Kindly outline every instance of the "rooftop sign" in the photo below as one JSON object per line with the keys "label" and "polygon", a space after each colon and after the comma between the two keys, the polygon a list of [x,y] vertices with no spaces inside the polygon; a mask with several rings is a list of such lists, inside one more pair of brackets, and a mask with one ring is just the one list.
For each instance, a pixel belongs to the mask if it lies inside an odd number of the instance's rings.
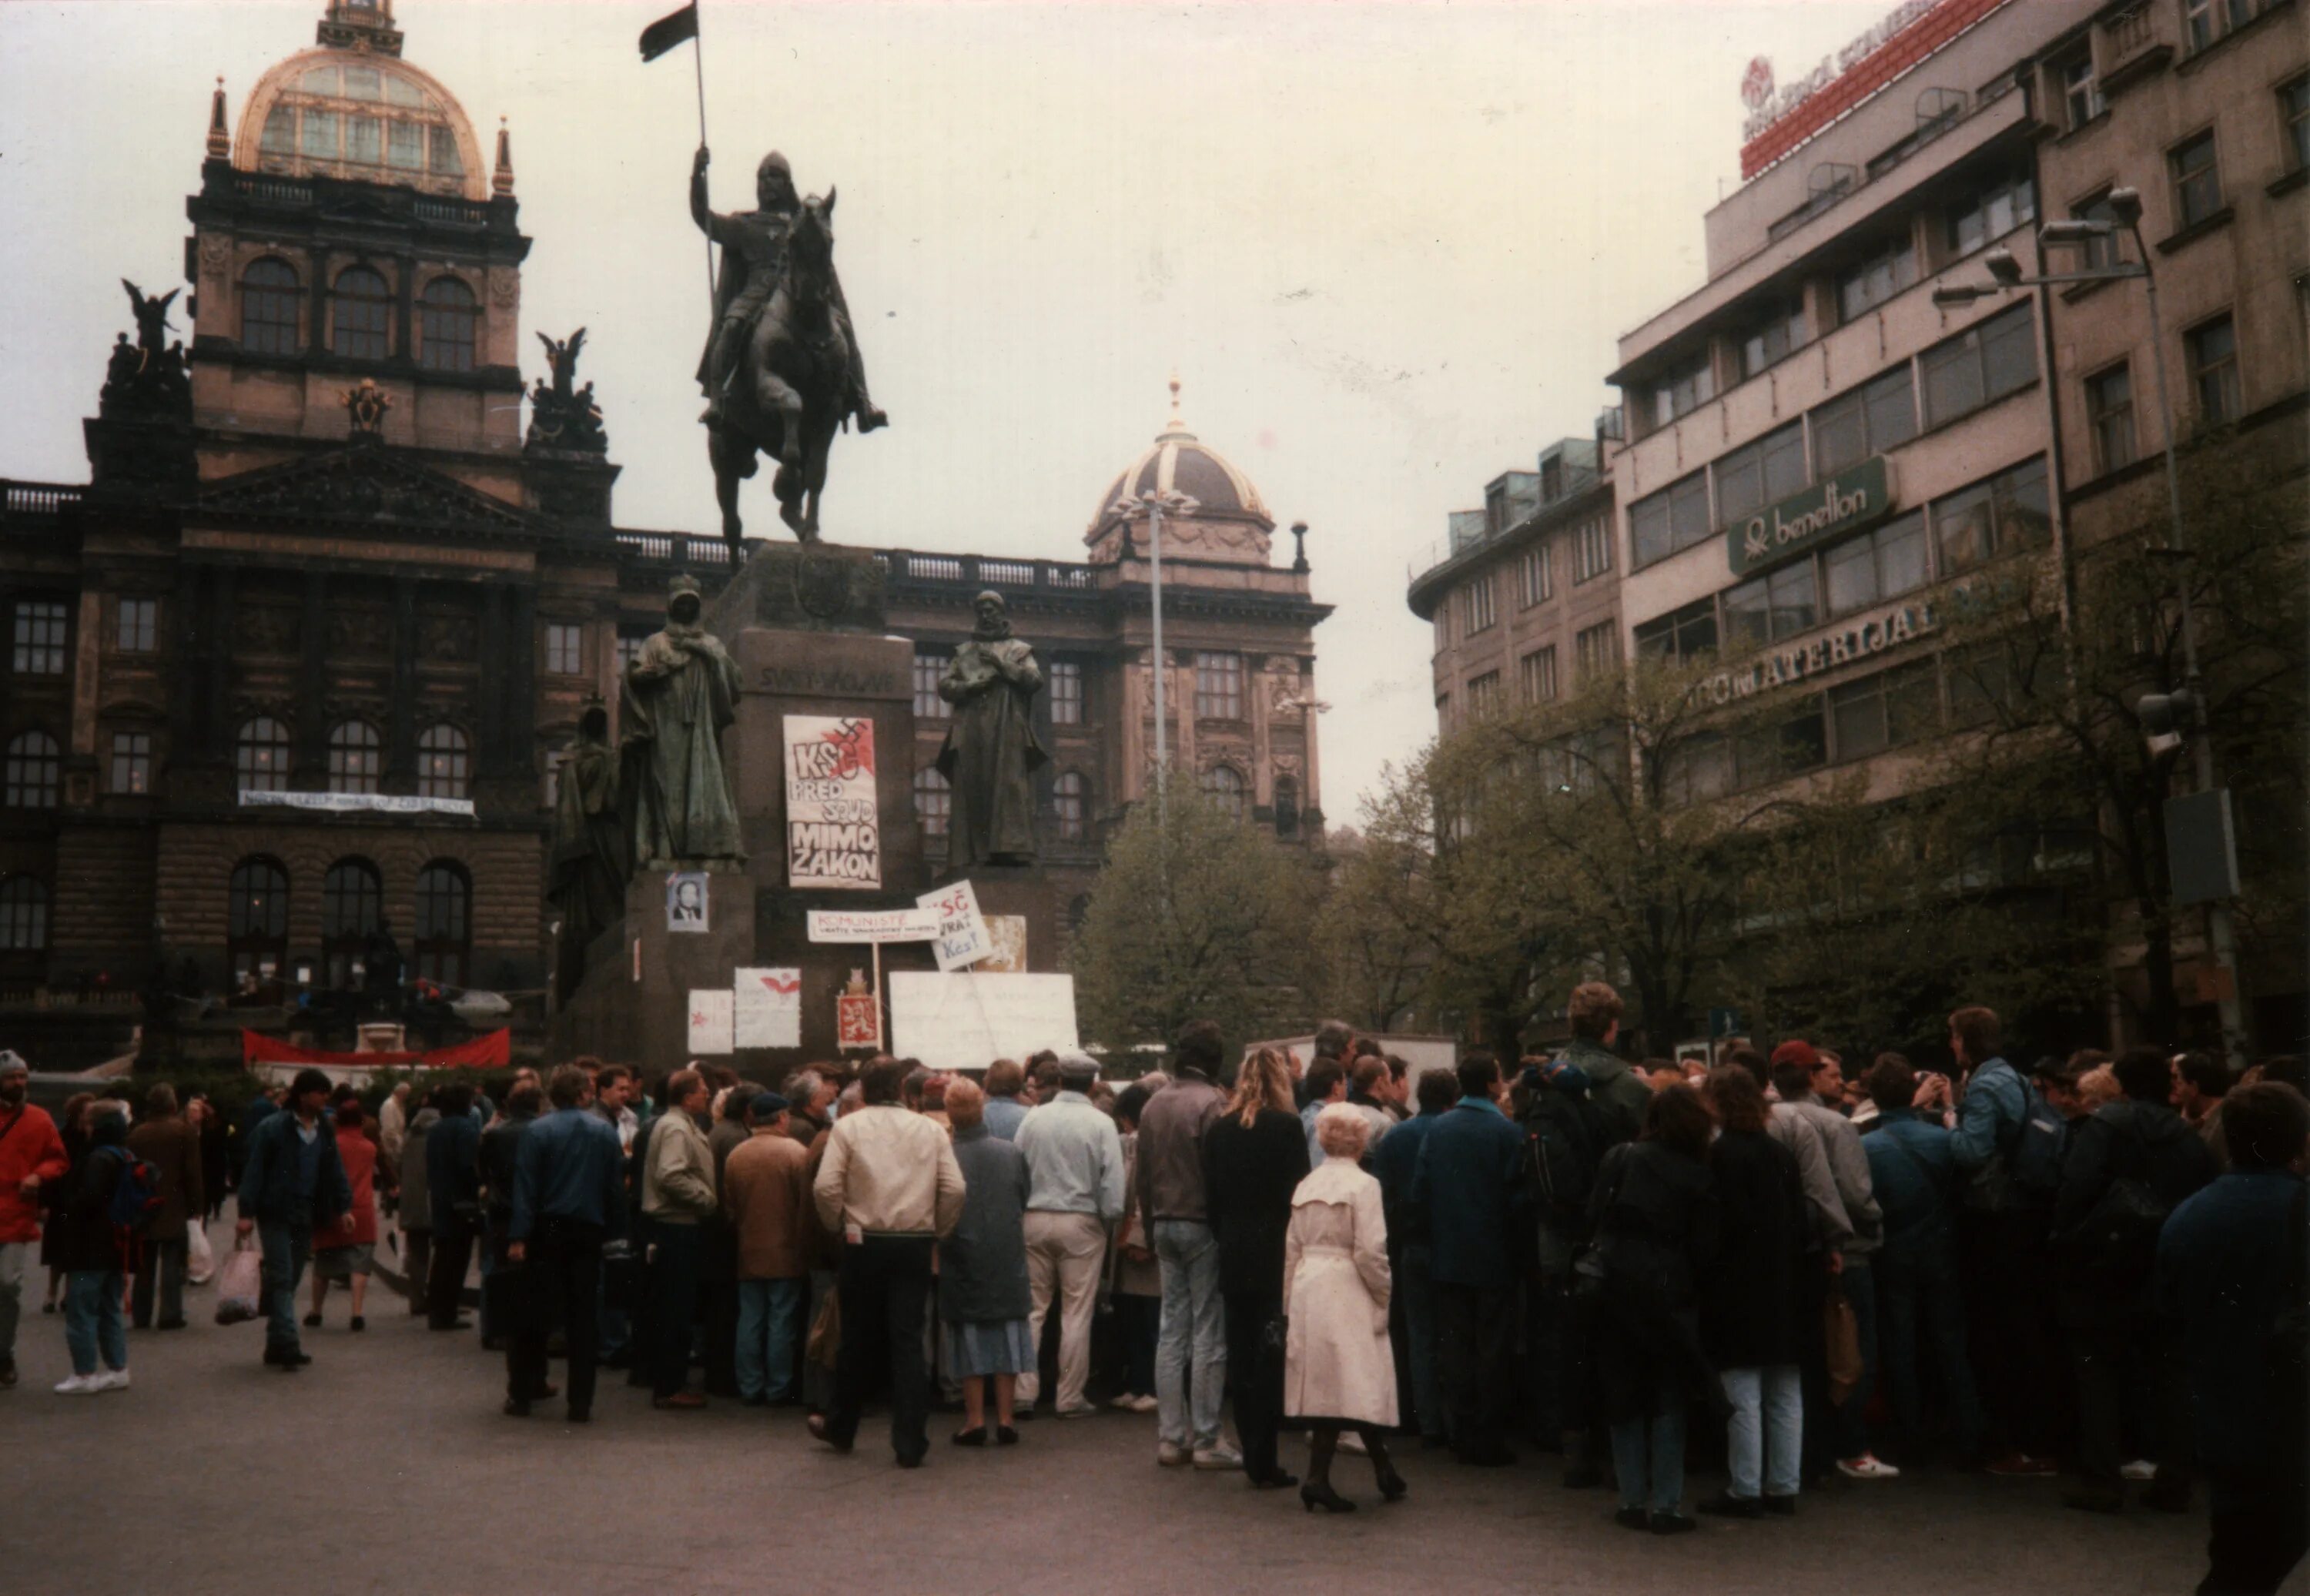
{"label": "rooftop sign", "polygon": [[2005,4],[2009,0],[1906,0],[1879,23],[1809,71],[1774,89],[1770,65],[1760,57],[1750,62],[1742,79],[1743,95],[1751,110],[1743,126],[1741,175],[1744,182],[1785,158],[1797,147]]}
{"label": "rooftop sign", "polygon": [[1728,561],[1732,575],[1740,576],[1806,549],[1834,535],[1854,531],[1889,513],[1894,503],[1892,472],[1888,457],[1878,455],[1729,525],[1726,530]]}

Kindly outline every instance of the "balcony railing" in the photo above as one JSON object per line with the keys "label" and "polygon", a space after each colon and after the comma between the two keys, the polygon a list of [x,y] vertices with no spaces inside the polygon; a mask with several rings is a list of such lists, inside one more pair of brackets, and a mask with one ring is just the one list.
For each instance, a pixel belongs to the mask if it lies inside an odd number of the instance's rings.
{"label": "balcony railing", "polygon": [[1055,592],[1089,592],[1097,585],[1094,567],[1083,564],[994,557],[891,551],[876,556],[895,582],[947,586],[992,586],[1000,589],[1034,589]]}
{"label": "balcony railing", "polygon": [[81,485],[0,481],[0,518],[10,520],[49,521],[57,518],[65,510],[80,503],[86,490]]}
{"label": "balcony railing", "polygon": [[728,566],[732,560],[728,544],[717,537],[667,533],[621,532],[616,535],[622,557],[630,561],[676,566]]}

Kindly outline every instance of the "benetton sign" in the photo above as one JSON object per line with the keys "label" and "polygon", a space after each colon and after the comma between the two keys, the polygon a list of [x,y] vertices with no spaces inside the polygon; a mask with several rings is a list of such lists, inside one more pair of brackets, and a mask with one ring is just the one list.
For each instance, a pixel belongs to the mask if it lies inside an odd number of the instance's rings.
{"label": "benetton sign", "polygon": [[1727,526],[1729,568],[1738,577],[1836,534],[1856,530],[1887,513],[1893,507],[1892,473],[1886,456],[1874,456]]}

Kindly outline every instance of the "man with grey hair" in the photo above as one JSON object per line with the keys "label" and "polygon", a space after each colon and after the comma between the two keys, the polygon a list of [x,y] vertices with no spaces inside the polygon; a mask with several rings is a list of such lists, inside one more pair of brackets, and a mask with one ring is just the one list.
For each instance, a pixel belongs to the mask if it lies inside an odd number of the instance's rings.
{"label": "man with grey hair", "polygon": [[11,1051],[0,1050],[0,1390],[14,1386],[17,1381],[14,1350],[25,1270],[40,1240],[41,1189],[66,1178],[71,1163],[55,1123],[45,1110],[29,1102],[29,1070],[24,1059]]}
{"label": "man with grey hair", "polygon": [[[1124,1214],[1124,1163],[1119,1133],[1113,1120],[1092,1105],[1087,1093],[1098,1082],[1099,1066],[1087,1054],[1073,1051],[1060,1056],[1060,1092],[1024,1115],[1013,1141],[1026,1165],[1029,1184],[1024,1229],[1030,1289],[1029,1335],[1037,1346],[1055,1291],[1062,1307],[1056,1414],[1063,1418],[1085,1417],[1099,1410],[1086,1397],[1091,1324],[1109,1227]],[[1030,1410],[1038,1394],[1038,1374],[1030,1370],[1020,1376],[1019,1400]]]}

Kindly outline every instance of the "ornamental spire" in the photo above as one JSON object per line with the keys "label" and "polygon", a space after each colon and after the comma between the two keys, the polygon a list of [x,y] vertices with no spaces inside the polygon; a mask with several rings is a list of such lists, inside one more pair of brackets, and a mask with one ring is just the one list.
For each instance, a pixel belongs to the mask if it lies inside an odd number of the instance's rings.
{"label": "ornamental spire", "polygon": [[210,121],[205,143],[205,153],[210,160],[223,160],[230,157],[230,146],[224,78],[219,75],[213,91]]}
{"label": "ornamental spire", "polygon": [[510,137],[506,117],[501,115],[497,138],[495,159],[491,182],[492,194],[499,195],[511,195],[514,192],[514,171],[510,150]]}

